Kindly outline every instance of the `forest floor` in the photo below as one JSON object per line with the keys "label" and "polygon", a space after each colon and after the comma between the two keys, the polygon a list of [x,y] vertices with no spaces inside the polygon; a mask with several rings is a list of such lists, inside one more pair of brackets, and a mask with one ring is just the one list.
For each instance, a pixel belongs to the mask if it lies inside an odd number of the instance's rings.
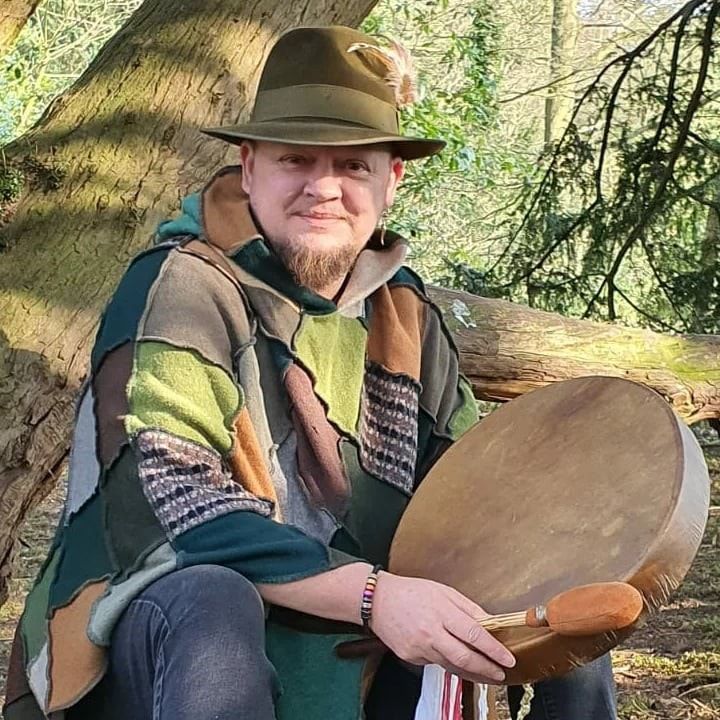
{"label": "forest floor", "polygon": [[[720,515],[712,510],[701,548],[690,572],[672,602],[612,653],[618,690],[619,720],[720,720]],[[4,691],[4,678],[14,627],[21,612],[25,595],[34,578],[52,537],[64,494],[64,489],[58,486],[28,518],[21,533],[22,546],[8,602],[0,609],[0,689]],[[720,444],[704,448],[713,479],[712,506],[720,506]],[[506,712],[501,708],[501,715],[507,717]]]}

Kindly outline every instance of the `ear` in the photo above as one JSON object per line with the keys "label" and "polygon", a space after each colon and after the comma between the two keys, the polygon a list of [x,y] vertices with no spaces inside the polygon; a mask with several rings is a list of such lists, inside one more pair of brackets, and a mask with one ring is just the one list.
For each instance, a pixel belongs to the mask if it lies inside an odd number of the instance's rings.
{"label": "ear", "polygon": [[245,193],[249,195],[254,169],[255,149],[253,144],[244,140],[240,147],[240,163],[243,169],[241,177],[242,187]]}
{"label": "ear", "polygon": [[397,188],[405,173],[405,165],[403,160],[399,157],[392,157],[391,162],[390,173],[385,195],[385,204],[386,208],[392,207],[395,197]]}

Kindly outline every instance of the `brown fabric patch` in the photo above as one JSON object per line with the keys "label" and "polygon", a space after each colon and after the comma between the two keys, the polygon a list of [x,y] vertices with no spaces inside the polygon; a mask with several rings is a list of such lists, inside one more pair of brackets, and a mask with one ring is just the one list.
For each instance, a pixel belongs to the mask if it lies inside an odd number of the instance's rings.
{"label": "brown fabric patch", "polygon": [[70,706],[86,693],[105,671],[106,665],[106,650],[91,643],[86,634],[93,603],[104,593],[109,584],[106,580],[87,585],[75,598],[71,603],[55,611],[49,623],[50,691],[48,711],[52,712]]}
{"label": "brown fabric patch", "polygon": [[347,503],[350,492],[349,485],[341,459],[339,447],[340,437],[327,418],[325,409],[314,392],[311,379],[300,367],[292,363],[287,370],[284,379],[289,398],[293,423],[296,431],[298,448],[297,453],[299,474],[306,487],[311,498],[318,506],[325,507],[336,516],[341,515]]}
{"label": "brown fabric patch", "polygon": [[266,335],[279,339],[290,347],[292,338],[300,323],[300,314],[297,305],[270,286],[246,271],[237,263],[231,261],[217,248],[199,240],[192,240],[177,252],[195,255],[204,259],[232,281],[249,305]]}
{"label": "brown fabric patch", "polygon": [[97,443],[99,458],[102,465],[107,468],[118,455],[123,445],[128,443],[124,425],[125,417],[129,411],[128,399],[126,390],[132,370],[134,344],[125,343],[108,354],[103,360],[92,382],[96,405],[95,411],[98,436]]}
{"label": "brown fabric patch", "polygon": [[405,374],[416,381],[420,381],[421,363],[421,341],[425,322],[426,304],[418,296],[415,291],[407,287],[390,287],[382,286],[370,298],[372,311],[370,322],[368,345],[368,360],[382,366],[391,373]]}
{"label": "brown fabric patch", "polygon": [[19,622],[15,631],[9,662],[6,681],[6,694],[5,703],[9,704],[26,695],[31,694],[31,690],[27,678],[25,671],[25,666],[24,647]]}
{"label": "brown fabric patch", "polygon": [[266,465],[260,445],[247,408],[243,407],[233,421],[233,427],[235,435],[233,446],[228,462],[234,477],[248,492],[260,498],[268,500],[276,504],[277,500],[276,492]]}
{"label": "brown fabric patch", "polygon": [[202,194],[202,221],[207,240],[227,254],[231,254],[251,239],[259,236],[258,230],[254,223],[249,210],[249,198],[242,188],[242,170],[240,166],[229,166],[221,170],[208,184]]}

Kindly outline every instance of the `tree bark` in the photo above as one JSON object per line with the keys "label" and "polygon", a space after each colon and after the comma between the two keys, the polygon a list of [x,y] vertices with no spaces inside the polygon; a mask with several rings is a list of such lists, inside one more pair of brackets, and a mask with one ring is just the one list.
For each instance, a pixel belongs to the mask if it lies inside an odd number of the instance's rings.
{"label": "tree bark", "polygon": [[4,56],[9,51],[20,32],[34,12],[36,8],[39,4],[41,0],[4,0],[0,6],[0,56]]}
{"label": "tree bark", "polygon": [[622,377],[647,385],[662,394],[688,423],[720,417],[720,337],[705,335],[670,336],[644,330],[568,318],[500,300],[486,299],[451,290],[432,288],[430,293],[444,313],[461,354],[461,368],[471,382],[476,396],[481,399],[504,401],[552,382],[579,376],[602,375]]}
{"label": "tree bark", "polygon": [[237,148],[200,135],[197,128],[238,122],[248,111],[263,59],[278,34],[292,26],[330,24],[358,25],[377,0],[304,0],[291,3],[267,0],[147,0],[102,51],[72,89],[54,103],[27,137],[5,148],[5,157],[24,171],[27,181],[11,222],[0,230],[0,495],[0,602],[5,598],[9,556],[26,510],[52,486],[68,448],[75,396],[85,375],[90,345],[100,313],[129,258],[147,244],[158,221],[177,209],[180,197],[201,184],[215,168],[237,161]]}
{"label": "tree bark", "polygon": [[545,145],[549,146],[562,136],[571,116],[574,104],[574,97],[571,89],[574,83],[573,78],[563,83],[562,79],[571,76],[574,64],[579,25],[576,10],[577,0],[552,0],[553,13],[551,36],[549,86],[545,107]]}

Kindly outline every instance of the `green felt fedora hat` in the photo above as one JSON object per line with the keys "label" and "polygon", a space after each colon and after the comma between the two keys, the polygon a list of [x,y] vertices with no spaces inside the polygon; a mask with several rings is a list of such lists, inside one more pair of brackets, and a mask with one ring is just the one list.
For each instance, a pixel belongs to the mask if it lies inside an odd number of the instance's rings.
{"label": "green felt fedora hat", "polygon": [[250,120],[245,124],[203,129],[204,134],[235,144],[249,139],[308,145],[337,146],[392,143],[397,153],[406,160],[421,158],[437,153],[445,146],[444,140],[410,137],[400,134],[397,92],[389,81],[388,65],[382,62],[383,53],[373,51],[380,48],[376,39],[351,28],[340,26],[295,28],[282,35],[271,50],[263,70]]}

